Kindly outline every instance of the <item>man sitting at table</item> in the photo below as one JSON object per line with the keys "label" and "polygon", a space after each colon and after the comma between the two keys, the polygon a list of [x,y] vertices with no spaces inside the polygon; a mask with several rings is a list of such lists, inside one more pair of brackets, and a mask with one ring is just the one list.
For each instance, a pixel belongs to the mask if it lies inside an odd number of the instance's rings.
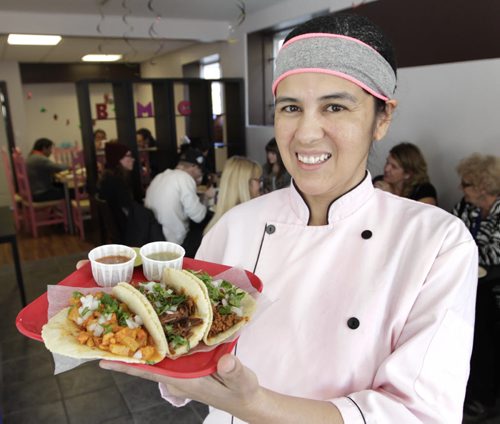
{"label": "man sitting at table", "polygon": [[34,144],[31,152],[26,161],[26,165],[33,201],[39,202],[44,201],[56,200],[64,198],[64,191],[62,185],[58,184],[54,182],[54,175],[69,168],[65,165],[56,163],[49,159],[54,145],[53,141],[46,138],[39,138]]}
{"label": "man sitting at table", "polygon": [[[212,214],[207,212],[207,208],[198,196],[196,186],[200,184],[203,176],[204,157],[201,152],[195,149],[187,149],[181,154],[176,170],[168,169],[155,177],[146,191],[145,206],[152,210],[163,229],[166,240],[183,245],[186,251],[186,256],[193,257],[201,241],[203,229],[193,224],[190,231],[190,222],[206,224],[210,218]],[[209,198],[215,196],[214,188],[205,191],[204,197]]]}

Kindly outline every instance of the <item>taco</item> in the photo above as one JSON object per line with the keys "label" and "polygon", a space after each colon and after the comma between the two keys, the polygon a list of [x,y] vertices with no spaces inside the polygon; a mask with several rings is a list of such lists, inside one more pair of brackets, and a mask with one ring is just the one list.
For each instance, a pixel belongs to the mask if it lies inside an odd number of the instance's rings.
{"label": "taco", "polygon": [[208,345],[214,345],[220,343],[233,335],[244,325],[250,320],[256,308],[256,300],[246,292],[226,280],[214,280],[208,273],[200,271],[184,270],[183,272],[185,276],[197,282],[203,289],[212,309],[212,320],[210,326],[204,336],[203,341]]}
{"label": "taco", "polygon": [[129,290],[139,294],[143,300],[152,306],[165,334],[168,344],[168,357],[175,358],[188,352],[196,346],[202,339],[211,321],[211,311],[205,295],[200,286],[195,282],[179,277],[179,271],[167,268],[164,272],[160,283],[153,282],[139,283],[134,287],[127,285]]}
{"label": "taco", "polygon": [[159,321],[150,305],[146,305],[118,284],[112,289],[112,293],[97,292],[85,295],[78,291],[73,292],[70,302],[70,306],[62,310],[52,317],[42,328],[42,337],[46,346],[51,352],[79,359],[100,359],[117,360],[130,363],[157,363],[166,357],[168,346]]}

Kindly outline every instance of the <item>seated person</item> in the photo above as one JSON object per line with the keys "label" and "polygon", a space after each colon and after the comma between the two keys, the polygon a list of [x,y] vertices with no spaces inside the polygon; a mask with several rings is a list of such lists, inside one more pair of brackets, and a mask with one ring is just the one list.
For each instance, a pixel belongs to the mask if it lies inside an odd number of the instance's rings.
{"label": "seated person", "polygon": [[[153,148],[157,147],[157,143],[150,130],[145,128],[141,128],[136,131],[136,142],[139,149]],[[149,165],[151,174],[149,178],[153,178],[158,172],[158,166],[156,152],[151,152],[147,151],[143,152],[149,159]],[[146,167],[146,163],[141,163],[141,167]]]}
{"label": "seated person", "polygon": [[134,246],[138,246],[150,242],[164,239],[161,229],[157,223],[152,212],[147,210],[142,204],[142,193],[138,184],[133,184],[132,175],[135,159],[127,146],[115,141],[111,141],[105,144],[105,170],[98,184],[98,194],[101,199],[106,201],[116,226],[117,238],[114,242]]}
{"label": "seated person", "polygon": [[391,149],[386,161],[384,168],[384,175],[375,177],[373,181],[375,187],[392,193],[396,195],[429,204],[433,205],[437,205],[437,193],[435,188],[429,181],[429,177],[427,173],[427,164],[419,148],[413,144],[404,142],[397,145]]}
{"label": "seated person", "polygon": [[291,178],[283,163],[275,138],[272,138],[266,145],[265,149],[266,151],[266,162],[263,166],[263,192],[268,193],[281,188],[288,187],[290,184]]}
{"label": "seated person", "polygon": [[483,419],[487,417],[494,408],[499,388],[498,380],[500,375],[500,368],[497,363],[499,351],[497,341],[499,337],[497,324],[498,320],[498,310],[494,288],[500,286],[500,158],[490,155],[483,155],[475,153],[462,160],[457,167],[457,171],[461,179],[461,186],[464,196],[453,209],[452,213],[461,219],[469,229],[478,246],[479,264],[487,270],[486,276],[479,279],[476,300],[476,314],[473,350],[471,360],[470,378],[468,382],[464,410],[465,417]]}
{"label": "seated person", "polygon": [[35,142],[31,152],[26,161],[26,165],[33,201],[40,202],[45,201],[56,200],[64,198],[64,190],[62,185],[54,183],[54,174],[69,169],[66,165],[56,163],[49,159],[54,145],[53,141],[46,138],[40,138]]}
{"label": "seated person", "polygon": [[[157,219],[163,228],[163,233],[167,241],[182,244],[186,250],[186,256],[193,256],[201,240],[202,229],[198,228],[188,237],[188,233],[190,225],[190,220],[196,223],[201,223],[207,220],[207,208],[198,196],[196,186],[201,183],[203,175],[203,166],[204,158],[201,152],[195,149],[186,149],[180,156],[179,162],[175,169],[168,169],[156,176],[151,183],[146,192],[145,205],[153,211]],[[214,196],[215,192],[212,188],[205,191],[204,197],[209,198]]]}
{"label": "seated person", "polygon": [[96,150],[100,150],[104,149],[105,144],[107,140],[107,135],[105,131],[101,129],[96,129],[94,132],[94,138],[95,148]]}
{"label": "seated person", "polygon": [[483,266],[500,266],[500,158],[490,155],[481,155],[476,153],[462,160],[456,169],[461,179],[461,187],[465,197],[453,208],[453,214],[460,218],[470,230],[478,246],[479,254],[479,264]]}
{"label": "seated person", "polygon": [[259,164],[247,158],[239,156],[233,156],[226,161],[221,178],[214,215],[203,231],[205,235],[222,216],[226,212],[237,205],[259,196],[261,191],[262,169]]}

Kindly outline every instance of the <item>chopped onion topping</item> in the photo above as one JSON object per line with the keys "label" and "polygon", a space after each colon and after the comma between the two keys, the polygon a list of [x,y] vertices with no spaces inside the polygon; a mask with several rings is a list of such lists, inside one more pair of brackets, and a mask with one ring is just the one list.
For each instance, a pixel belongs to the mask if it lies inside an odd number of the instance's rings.
{"label": "chopped onion topping", "polygon": [[139,315],[135,315],[134,318],[134,320],[139,326],[144,324],[143,320],[142,319]]}
{"label": "chopped onion topping", "polygon": [[128,328],[133,329],[140,327],[140,323],[139,325],[133,318],[128,318],[126,319],[126,323],[128,327]]}
{"label": "chopped onion topping", "polygon": [[99,308],[100,300],[95,298],[90,294],[81,297],[80,300],[82,305],[81,309],[87,308],[93,311]]}
{"label": "chopped onion topping", "polygon": [[138,350],[134,353],[133,358],[138,359],[142,359],[142,353],[140,349]]}
{"label": "chopped onion topping", "polygon": [[146,283],[140,283],[141,286],[146,289],[146,291],[150,293],[154,291],[154,288],[157,283],[153,282],[150,282]]}
{"label": "chopped onion topping", "polygon": [[242,308],[238,308],[238,307],[233,306],[230,308],[232,312],[241,317],[242,315],[243,317],[243,312]]}

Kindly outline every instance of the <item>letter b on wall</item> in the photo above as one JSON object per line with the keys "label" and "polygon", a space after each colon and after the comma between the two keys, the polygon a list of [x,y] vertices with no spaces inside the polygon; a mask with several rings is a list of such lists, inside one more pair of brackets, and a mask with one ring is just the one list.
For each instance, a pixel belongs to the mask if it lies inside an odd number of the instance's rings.
{"label": "letter b on wall", "polygon": [[106,119],[108,118],[107,105],[108,104],[102,103],[97,103],[96,106],[96,113],[97,119]]}

